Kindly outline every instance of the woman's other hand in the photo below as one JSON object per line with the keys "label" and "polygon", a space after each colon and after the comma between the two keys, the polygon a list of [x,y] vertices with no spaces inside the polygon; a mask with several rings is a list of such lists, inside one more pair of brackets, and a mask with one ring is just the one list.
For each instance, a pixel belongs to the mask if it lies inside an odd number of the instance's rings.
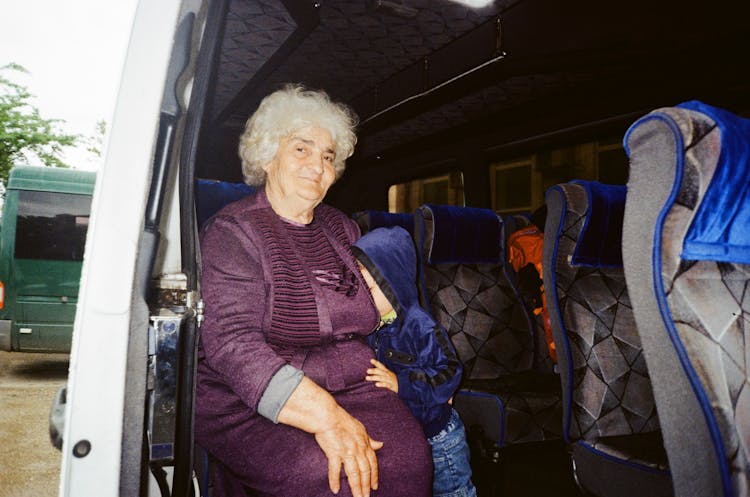
{"label": "woman's other hand", "polygon": [[342,463],[354,497],[369,497],[371,489],[376,490],[378,486],[378,465],[375,451],[381,448],[384,444],[370,438],[364,426],[340,407],[338,413],[334,416],[330,427],[319,432],[315,433],[315,439],[328,458],[328,470],[329,486],[334,495],[340,491],[340,474]]}
{"label": "woman's other hand", "polygon": [[367,369],[367,375],[365,379],[368,381],[375,382],[375,387],[386,388],[398,394],[398,380],[396,375],[383,364],[375,359],[371,359],[370,361],[375,367]]}
{"label": "woman's other hand", "polygon": [[342,463],[353,497],[370,497],[370,491],[378,488],[378,465],[375,451],[382,447],[383,443],[372,439],[367,432],[364,425],[341,408],[330,394],[305,376],[287,401],[278,416],[278,422],[296,427],[314,435],[316,441],[328,459],[328,477],[330,490],[336,495],[340,489]]}

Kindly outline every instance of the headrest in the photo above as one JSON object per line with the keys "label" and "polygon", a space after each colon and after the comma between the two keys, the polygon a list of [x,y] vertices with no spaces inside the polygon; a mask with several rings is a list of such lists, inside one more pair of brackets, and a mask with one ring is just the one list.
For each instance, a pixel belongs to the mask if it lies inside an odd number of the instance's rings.
{"label": "headrest", "polygon": [[679,105],[678,107],[701,112],[715,121],[721,132],[721,148],[716,169],[684,240],[682,258],[690,260],[710,260],[733,263],[750,264],[750,120],[739,117],[727,111],[696,101],[690,101]]}
{"label": "headrest", "polygon": [[414,228],[414,213],[391,213],[386,211],[370,210],[365,210],[354,213],[352,217],[357,222],[360,227],[362,234],[380,227],[384,227],[399,226],[405,229],[413,236]]}
{"label": "headrest", "polygon": [[588,201],[588,209],[586,218],[572,257],[571,264],[580,266],[597,267],[623,267],[622,256],[622,230],[626,193],[626,187],[619,185],[608,185],[593,181],[576,180],[571,183],[582,185],[585,189]]}
{"label": "headrest", "polygon": [[494,211],[487,209],[442,205],[426,204],[421,208],[428,209],[432,214],[434,229],[432,243],[429,249],[427,262],[431,264],[448,263],[500,263],[502,255],[501,238],[502,233],[500,220]]}
{"label": "headrest", "polygon": [[250,194],[255,192],[256,188],[243,183],[232,183],[198,178],[196,184],[196,209],[199,229],[206,220],[207,220],[223,207]]}
{"label": "headrest", "polygon": [[505,230],[506,241],[509,236],[520,229],[527,227],[529,224],[529,215],[525,213],[520,214],[505,214],[500,216]]}

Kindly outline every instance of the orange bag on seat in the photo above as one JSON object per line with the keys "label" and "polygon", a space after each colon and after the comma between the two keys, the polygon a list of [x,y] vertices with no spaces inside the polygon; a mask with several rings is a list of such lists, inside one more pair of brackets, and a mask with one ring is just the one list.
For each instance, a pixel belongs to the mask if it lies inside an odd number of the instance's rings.
{"label": "orange bag on seat", "polygon": [[544,234],[536,226],[532,225],[516,231],[509,236],[508,243],[509,262],[515,271],[520,274],[523,268],[530,264],[536,270],[539,280],[539,298],[532,298],[535,307],[533,311],[535,315],[542,315],[543,326],[550,355],[553,361],[557,364],[556,348],[553,339],[542,279],[543,275],[542,268]]}

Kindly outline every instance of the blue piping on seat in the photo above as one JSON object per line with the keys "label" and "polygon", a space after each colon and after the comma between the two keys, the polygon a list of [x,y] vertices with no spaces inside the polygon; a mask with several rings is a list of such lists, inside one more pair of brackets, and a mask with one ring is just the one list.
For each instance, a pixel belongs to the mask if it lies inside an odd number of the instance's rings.
{"label": "blue piping on seat", "polygon": [[654,468],[617,457],[602,451],[581,440],[575,443],[586,450],[594,453],[603,458],[613,462],[639,470],[650,473],[664,475],[669,475],[672,473],[668,470],[663,470]]}
{"label": "blue piping on seat", "polygon": [[730,472],[726,458],[726,452],[718,425],[715,420],[709,399],[697,374],[691,363],[684,346],[675,327],[666,299],[666,294],[661,276],[662,272],[661,257],[661,235],[666,217],[677,196],[684,172],[684,159],[683,155],[684,143],[679,127],[670,116],[664,113],[656,112],[643,117],[630,126],[623,139],[625,151],[630,158],[630,151],[628,145],[629,137],[635,128],[651,120],[661,121],[669,127],[675,137],[675,155],[676,159],[675,178],[670,195],[658,215],[656,221],[653,236],[652,262],[653,266],[652,283],[662,320],[685,373],[698,400],[712,439],[714,451],[721,473],[722,484],[724,497],[733,497]]}
{"label": "blue piping on seat", "polygon": [[470,390],[461,389],[457,392],[463,395],[477,397],[482,397],[494,399],[497,403],[499,407],[501,413],[500,424],[500,430],[499,439],[495,442],[498,448],[502,447],[504,442],[505,432],[505,423],[506,413],[503,404],[501,400],[498,396],[488,393]]}
{"label": "blue piping on seat", "polygon": [[[567,371],[568,375],[566,401],[566,408],[564,414],[564,418],[563,435],[566,443],[571,443],[569,436],[571,418],[573,383],[572,357],[571,348],[565,329],[565,325],[560,310],[559,305],[557,305],[555,314],[562,331],[562,336],[565,341],[565,352],[567,359]],[[562,216],[555,235],[555,241],[553,249],[552,260],[556,262],[558,255],[559,241],[562,233],[565,220],[567,216],[567,200],[564,190],[558,186],[553,186],[547,192],[554,190],[560,193],[562,200]],[[559,302],[557,287],[557,283],[556,272],[553,267],[551,272],[552,276],[550,284],[545,286],[545,292],[551,292],[555,302]]]}

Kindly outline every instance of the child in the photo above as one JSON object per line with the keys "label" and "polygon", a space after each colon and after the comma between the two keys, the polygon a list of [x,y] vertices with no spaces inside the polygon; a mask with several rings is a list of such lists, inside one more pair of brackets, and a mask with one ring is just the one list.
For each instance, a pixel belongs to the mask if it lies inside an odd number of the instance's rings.
{"label": "child", "polygon": [[460,382],[462,368],[446,331],[419,305],[416,284],[417,261],[411,237],[402,227],[376,228],[362,237],[352,247],[381,318],[380,326],[368,338],[375,351],[377,359],[371,360],[373,367],[367,370],[366,380],[374,382],[376,387],[387,388],[398,394],[421,422],[426,436],[432,448],[434,470],[433,497],[476,497],[476,491],[471,479],[468,446],[462,421],[449,403]]}

